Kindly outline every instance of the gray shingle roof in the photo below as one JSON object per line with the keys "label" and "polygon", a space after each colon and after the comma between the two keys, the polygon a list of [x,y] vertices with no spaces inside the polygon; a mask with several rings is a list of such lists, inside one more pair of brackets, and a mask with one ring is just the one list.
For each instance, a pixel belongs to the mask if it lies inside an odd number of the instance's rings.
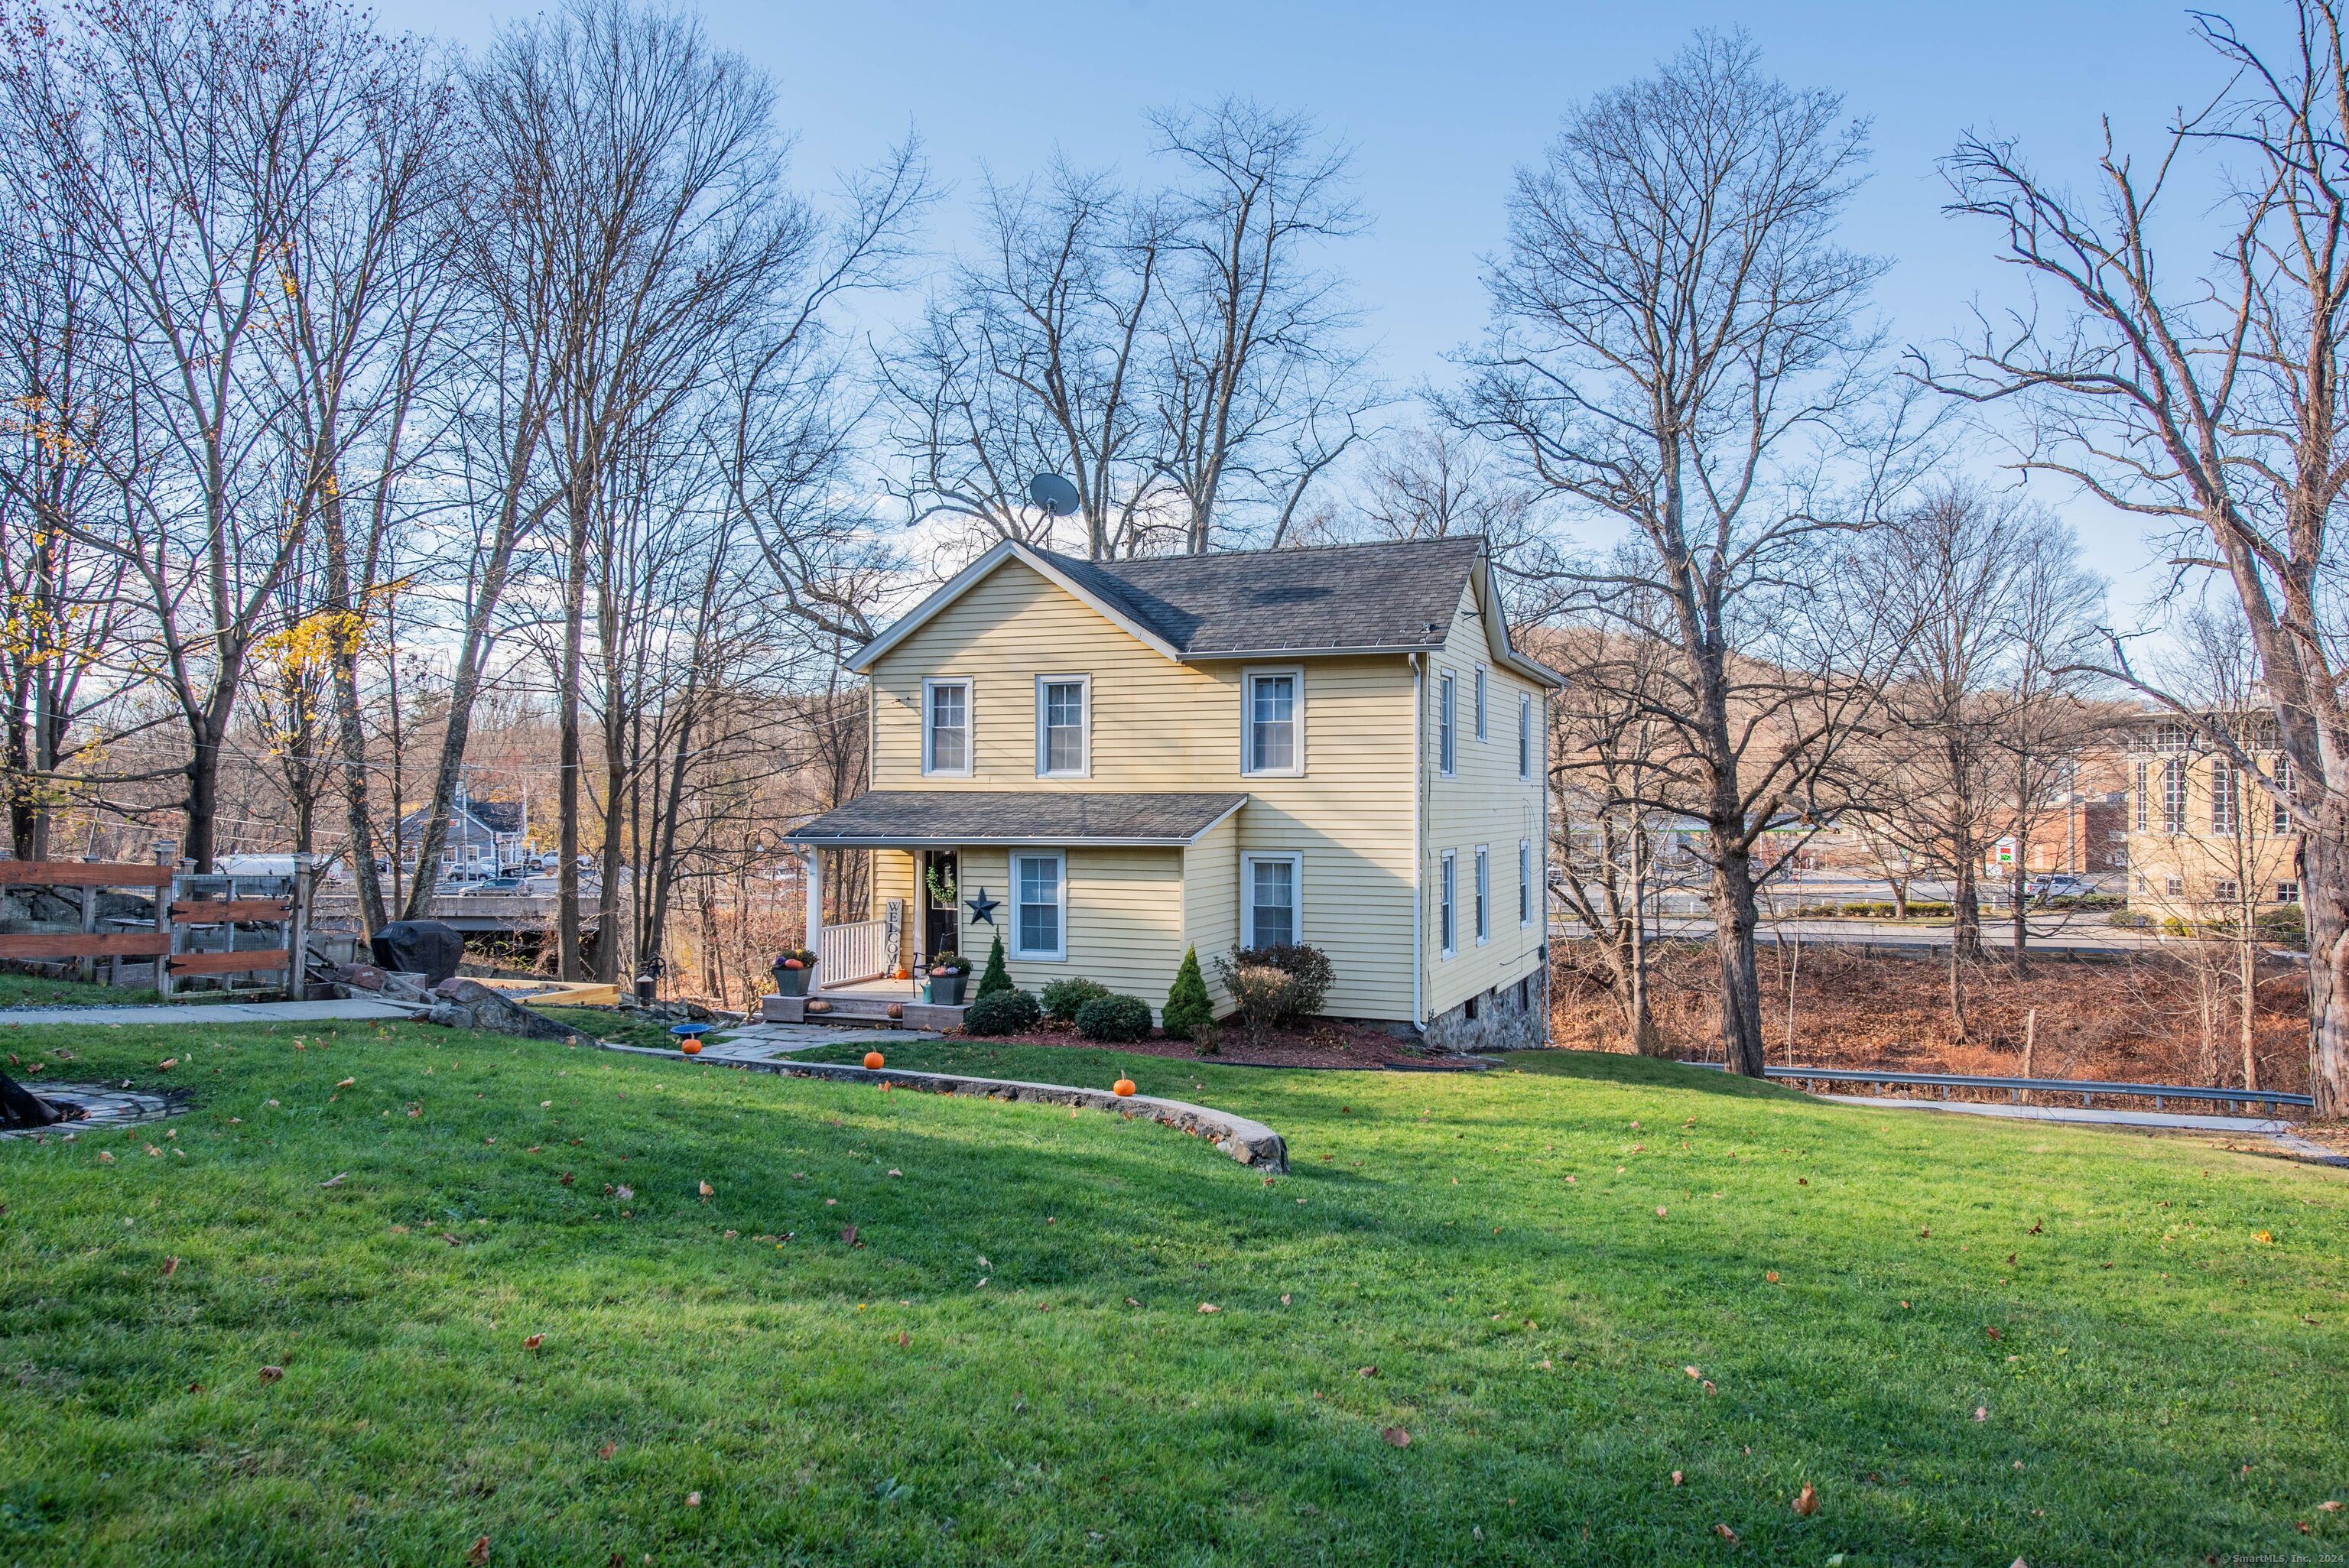
{"label": "gray shingle roof", "polygon": [[1100,562],[1048,553],[1052,564],[1165,639],[1185,655],[1430,647],[1444,642],[1484,542],[1474,535],[1418,541]]}
{"label": "gray shingle roof", "polygon": [[1179,845],[1188,843],[1247,801],[1244,793],[1123,793],[1051,790],[977,791],[942,790],[874,790],[799,826],[790,836],[795,841],[817,844],[932,844],[944,847],[996,842],[1053,844],[1095,842]]}

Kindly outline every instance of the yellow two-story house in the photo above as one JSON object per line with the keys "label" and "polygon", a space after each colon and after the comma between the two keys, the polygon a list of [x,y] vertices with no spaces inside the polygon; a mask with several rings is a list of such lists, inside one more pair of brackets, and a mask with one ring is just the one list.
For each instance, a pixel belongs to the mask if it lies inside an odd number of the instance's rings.
{"label": "yellow two-story house", "polygon": [[1090,562],[1008,542],[991,550],[859,651],[850,664],[871,681],[870,792],[796,829],[792,837],[807,863],[811,930],[820,927],[824,871],[833,851],[870,851],[874,918],[817,934],[816,994],[872,1000],[947,950],[981,962],[998,934],[1023,988],[1080,975],[1161,1008],[1186,949],[1196,948],[1220,1012],[1212,959],[1233,949],[1302,942],[1325,951],[1334,969],[1328,1015],[1382,1023],[1444,1049],[1536,1043],[1547,1037],[1545,858],[1546,696],[1560,678],[1515,649],[1481,540],[1444,540]]}

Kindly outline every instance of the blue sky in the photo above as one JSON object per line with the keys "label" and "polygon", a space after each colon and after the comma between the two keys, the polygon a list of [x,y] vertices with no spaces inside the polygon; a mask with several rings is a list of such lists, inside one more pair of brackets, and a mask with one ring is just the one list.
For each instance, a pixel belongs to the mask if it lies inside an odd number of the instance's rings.
{"label": "blue sky", "polygon": [[[1591,90],[1646,71],[1700,27],[1745,26],[1772,70],[1795,85],[1834,87],[1874,126],[1873,177],[1851,210],[1847,242],[1897,262],[1878,299],[1896,340],[1926,343],[1951,332],[1972,297],[2007,298],[2015,282],[1990,260],[1988,232],[1944,219],[1935,162],[1968,128],[2016,136],[2043,168],[2087,173],[2107,111],[2121,139],[2150,150],[2175,107],[2209,91],[2215,77],[2179,6],[2123,0],[1703,4],[1266,5],[1123,0],[1096,4],[948,5],[928,0],[821,5],[714,0],[698,7],[714,39],[760,64],[777,82],[781,121],[799,136],[793,170],[802,186],[823,185],[833,170],[866,162],[910,129],[923,137],[938,176],[968,192],[983,161],[1006,175],[1028,171],[1060,147],[1080,164],[1145,165],[1145,108],[1237,92],[1310,113],[1356,148],[1361,197],[1375,227],[1339,253],[1369,314],[1382,376],[1402,386],[1445,375],[1444,353],[1478,331],[1485,315],[1477,260],[1499,242],[1512,168],[1537,156],[1565,110]],[[2137,530],[2070,497],[2050,492],[2126,604],[2150,586]],[[502,0],[388,0],[383,24],[476,46],[497,23],[540,8]],[[965,206],[957,201],[936,213],[929,237],[943,251],[963,233]]]}

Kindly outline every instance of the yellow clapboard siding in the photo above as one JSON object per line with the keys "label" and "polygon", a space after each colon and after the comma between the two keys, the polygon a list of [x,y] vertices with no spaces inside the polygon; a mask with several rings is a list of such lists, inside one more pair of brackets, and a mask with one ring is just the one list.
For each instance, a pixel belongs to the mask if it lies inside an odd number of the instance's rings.
{"label": "yellow clapboard siding", "polygon": [[1062,851],[1066,856],[1065,960],[1022,959],[1014,954],[1018,913],[1010,876],[1011,850],[987,846],[961,851],[961,875],[966,900],[984,893],[998,902],[993,926],[976,920],[966,904],[962,912],[962,950],[980,967],[998,934],[1005,940],[1008,969],[1016,985],[1033,993],[1055,980],[1082,976],[1151,1005],[1154,1020],[1185,951],[1183,851],[1172,849],[1074,846]]}

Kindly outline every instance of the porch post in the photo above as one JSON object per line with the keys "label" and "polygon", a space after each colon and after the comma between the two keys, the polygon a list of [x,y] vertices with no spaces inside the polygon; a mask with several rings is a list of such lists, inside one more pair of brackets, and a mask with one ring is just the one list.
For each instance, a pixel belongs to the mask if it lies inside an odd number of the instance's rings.
{"label": "porch post", "polygon": [[[823,924],[823,903],[821,875],[821,850],[812,845],[803,845],[801,849],[805,910],[803,944],[811,953],[821,955],[821,939]],[[812,994],[820,981],[820,970],[812,966],[809,991]]]}

